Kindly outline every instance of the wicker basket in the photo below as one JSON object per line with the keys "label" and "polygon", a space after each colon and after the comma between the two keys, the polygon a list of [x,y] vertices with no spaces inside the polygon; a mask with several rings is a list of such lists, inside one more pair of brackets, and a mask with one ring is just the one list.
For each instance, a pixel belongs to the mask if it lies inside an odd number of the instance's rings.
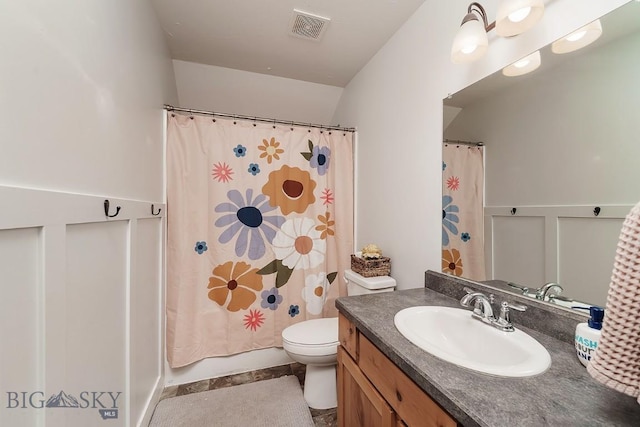
{"label": "wicker basket", "polygon": [[390,274],[391,270],[391,265],[390,258],[386,257],[380,257],[382,258],[368,260],[353,254],[351,256],[351,269],[355,272],[365,277],[386,276]]}

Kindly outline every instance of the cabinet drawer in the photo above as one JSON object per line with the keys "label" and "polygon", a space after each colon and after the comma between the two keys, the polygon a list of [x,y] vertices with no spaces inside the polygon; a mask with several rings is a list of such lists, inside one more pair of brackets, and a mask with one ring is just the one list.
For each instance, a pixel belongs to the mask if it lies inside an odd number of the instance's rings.
{"label": "cabinet drawer", "polygon": [[338,333],[340,345],[344,348],[353,359],[357,361],[357,337],[356,328],[354,324],[341,314],[339,314],[339,329]]}
{"label": "cabinet drawer", "polygon": [[404,422],[410,427],[416,426],[435,427],[457,427],[457,422],[452,418],[419,387],[365,337],[359,333],[358,342],[359,366],[362,371]]}

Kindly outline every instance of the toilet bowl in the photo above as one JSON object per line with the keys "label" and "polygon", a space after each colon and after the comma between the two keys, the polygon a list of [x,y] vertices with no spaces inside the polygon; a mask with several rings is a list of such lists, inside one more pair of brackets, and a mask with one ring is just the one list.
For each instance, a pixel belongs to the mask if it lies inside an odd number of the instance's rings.
{"label": "toilet bowl", "polygon": [[304,397],[310,407],[316,409],[325,409],[337,407],[336,382],[336,367],[338,340],[338,318],[324,318],[304,321],[293,325],[283,330],[282,335],[284,349],[293,360],[306,365],[304,389]]}
{"label": "toilet bowl", "polygon": [[[293,360],[306,365],[306,370],[304,386],[304,396],[308,406],[314,409],[329,409],[337,406],[336,372],[338,337],[338,318],[324,318],[303,321],[285,328],[282,332],[283,348]],[[350,270],[346,270],[344,276],[348,286],[348,295],[358,295],[394,291],[396,284],[395,280],[388,276],[366,278]]]}

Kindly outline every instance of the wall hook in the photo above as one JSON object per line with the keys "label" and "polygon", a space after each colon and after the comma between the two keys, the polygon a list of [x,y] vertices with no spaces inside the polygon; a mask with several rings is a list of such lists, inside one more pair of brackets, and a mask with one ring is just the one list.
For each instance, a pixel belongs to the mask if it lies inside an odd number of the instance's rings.
{"label": "wall hook", "polygon": [[154,216],[156,216],[160,214],[161,210],[161,208],[158,208],[158,209],[157,213],[154,213],[154,204],[152,204],[151,207],[151,214]]}
{"label": "wall hook", "polygon": [[517,209],[516,208],[512,208],[510,211],[511,215],[515,215],[517,211]]}
{"label": "wall hook", "polygon": [[593,209],[593,213],[596,218],[599,214],[601,210],[601,208],[600,207],[596,207]]}
{"label": "wall hook", "polygon": [[116,206],[116,210],[115,214],[111,215],[109,215],[110,203],[108,199],[107,198],[104,202],[104,211],[106,216],[109,217],[114,217],[118,215],[121,208],[120,206]]}

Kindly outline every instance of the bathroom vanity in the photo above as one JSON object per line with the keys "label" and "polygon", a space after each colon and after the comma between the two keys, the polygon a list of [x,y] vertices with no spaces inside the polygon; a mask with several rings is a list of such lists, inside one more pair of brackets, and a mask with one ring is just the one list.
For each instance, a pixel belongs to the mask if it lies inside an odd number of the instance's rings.
{"label": "bathroom vanity", "polygon": [[[640,426],[640,406],[635,399],[608,388],[592,379],[576,357],[573,345],[573,332],[577,323],[585,320],[583,315],[535,301],[530,301],[488,286],[434,272],[426,272],[424,288],[400,291],[385,294],[338,298],[335,304],[339,311],[338,390],[338,420],[340,426],[481,426],[500,427],[509,425],[528,426]],[[495,295],[497,304],[504,300],[528,305],[527,311],[513,315],[514,325],[538,340],[550,353],[552,361],[548,371],[532,377],[514,378],[491,376],[466,369],[440,359],[412,344],[394,326],[394,315],[406,307],[434,305],[448,307],[460,307],[459,299],[466,294],[464,287]]]}

